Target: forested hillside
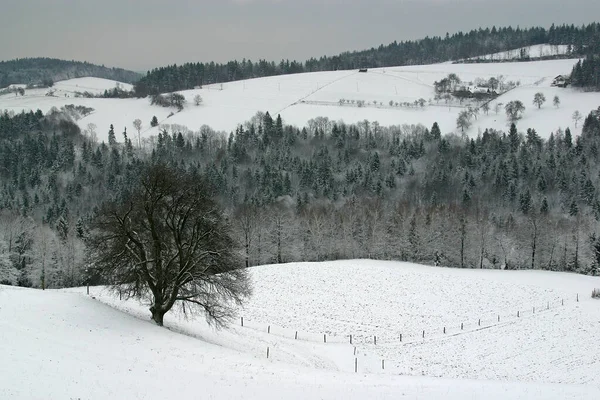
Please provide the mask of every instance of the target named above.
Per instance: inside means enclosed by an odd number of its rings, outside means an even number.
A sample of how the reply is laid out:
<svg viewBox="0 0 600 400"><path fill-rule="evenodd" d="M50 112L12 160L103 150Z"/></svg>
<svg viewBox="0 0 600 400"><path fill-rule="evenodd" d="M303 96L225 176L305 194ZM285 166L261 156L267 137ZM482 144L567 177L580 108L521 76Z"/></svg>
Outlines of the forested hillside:
<svg viewBox="0 0 600 400"><path fill-rule="evenodd" d="M141 77L138 73L118 68L109 68L92 64L85 62L69 61L49 58L25 58L8 61L0 61L0 89L11 84L22 84L51 86L53 82L57 81L83 77L94 77L108 79L128 83L133 83Z"/></svg>
<svg viewBox="0 0 600 400"><path fill-rule="evenodd" d="M362 51L346 52L336 56L324 56L318 59L313 57L305 62L283 60L278 63L261 60L254 62L249 60L233 61L223 64L213 63L189 63L179 66L175 65L154 69L136 83L135 92L137 96L144 97L150 94L164 93L194 88L201 85L260 77L305 72L363 68L427 64L462 59L539 44L570 45L572 55L600 54L600 24L593 23L579 27L572 25L552 26L548 29L541 27L523 29L511 27L473 30L466 33L461 32L443 37L428 37L420 40L396 42Z"/></svg>
<svg viewBox="0 0 600 400"><path fill-rule="evenodd" d="M102 200L120 196L135 180L141 165L159 159L179 165L195 174L207 176L228 213L248 265L301 260L325 260L349 258L391 259L466 268L528 268L598 273L600 246L597 229L600 218L599 176L600 109L587 116L581 136L573 138L569 130L552 133L547 141L525 126L511 127L508 133L487 130L475 140L442 134L444 127L403 126L383 127L367 121L353 126L317 118L302 128L285 125L281 120L262 113L228 136L204 127L197 133L181 127L164 125L162 133L144 148L136 148L125 134L113 133L110 144L97 144L86 138L64 113L54 112L44 116L42 112L0 116L0 278L6 283L52 287L81 284L85 279L85 243L87 222ZM122 143L116 143L114 134L124 138Z"/></svg>
<svg viewBox="0 0 600 400"><path fill-rule="evenodd" d="M600 90L600 52L594 54L590 54L584 59L579 61L574 67L571 76L571 81L573 86L596 91Z"/></svg>

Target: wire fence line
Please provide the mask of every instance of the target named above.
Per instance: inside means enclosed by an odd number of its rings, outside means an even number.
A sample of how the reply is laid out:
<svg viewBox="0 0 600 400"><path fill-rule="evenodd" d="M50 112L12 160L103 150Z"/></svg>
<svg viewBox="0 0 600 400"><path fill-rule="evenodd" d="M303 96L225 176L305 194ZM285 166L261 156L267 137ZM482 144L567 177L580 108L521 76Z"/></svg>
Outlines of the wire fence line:
<svg viewBox="0 0 600 400"><path fill-rule="evenodd" d="M243 328L251 329L265 332L272 335L284 338L317 343L346 343L354 345L372 345L420 343L431 340L441 340L449 337L477 332L482 330L505 325L552 311L561 309L569 305L579 302L579 295L577 294L571 299L562 298L551 300L528 307L523 306L509 310L508 308L497 312L487 312L479 316L468 317L462 320L457 320L442 326L426 326L418 330L403 330L400 326L394 333L390 330L370 333L330 332L320 333L308 332L250 320L242 316L238 322Z"/></svg>

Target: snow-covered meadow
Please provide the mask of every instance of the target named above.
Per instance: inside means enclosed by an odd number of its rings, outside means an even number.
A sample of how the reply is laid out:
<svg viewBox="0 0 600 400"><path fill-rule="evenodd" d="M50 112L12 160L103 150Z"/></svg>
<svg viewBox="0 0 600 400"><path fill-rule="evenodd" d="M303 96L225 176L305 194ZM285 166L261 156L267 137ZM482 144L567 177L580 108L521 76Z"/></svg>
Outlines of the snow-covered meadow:
<svg viewBox="0 0 600 400"><path fill-rule="evenodd" d="M347 261L260 266L251 269L255 295L238 314L244 317L244 327L237 318L229 328L217 332L206 325L202 317L187 319L176 313L168 314L162 329L150 322L147 304L122 300L102 287L92 287L88 298L85 288L41 291L0 286L0 398L17 399L79 398L84 399L129 398L157 399L178 396L227 399L232 398L308 398L507 399L586 399L600 395L600 351L596 342L600 334L600 301L590 298L593 287L600 287L600 278L553 272L444 269L397 262L355 260ZM406 332L402 343L396 334ZM426 339L417 336L425 328ZM534 315L531 305L539 305ZM493 319L499 313L502 322ZM371 335L379 337L375 345ZM355 335L350 345L349 334Z"/></svg>
<svg viewBox="0 0 600 400"><path fill-rule="evenodd" d="M575 129L572 114L577 110L584 116L600 105L600 93L585 93L572 88L558 88L550 86L553 78L561 74L569 74L577 59L543 61L470 64L457 64L447 63L430 65L369 69L367 73L352 71L319 72L261 78L206 86L201 89L182 91L188 102L183 111L150 105L149 99L100 99L74 98L75 91L100 92L114 87L116 82L93 78L81 78L55 83L56 97L45 96L47 89L26 90L25 96L10 94L0 96L0 110L22 111L40 109L44 112L69 104L81 105L94 108L94 112L78 121L83 130L91 123L96 125L98 140L107 140L109 125L113 124L118 134L126 127L131 135L134 131L132 121L139 118L142 122L142 139L158 134L158 129L167 125L183 126L192 131L197 131L205 124L216 130L229 132L250 119L259 111L268 111L274 115L280 114L286 123L303 126L311 119L320 116L352 123L368 120L377 122L381 125L421 124L429 126L438 121L443 133L458 132L456 125L457 116L464 108L456 102L449 105L435 100L433 83L455 72L463 82L473 82L478 78L486 79L502 75L506 81L520 82L520 86L499 97L490 104L492 110L486 115L481 111L466 134L474 138L486 128L506 130L508 122L503 109L497 114L493 111L497 103L521 100L527 108L519 125L519 129L534 128L543 138L560 128L570 127L574 134L580 133L581 124ZM541 91L548 101L540 109L533 105L533 95ZM401 103L413 103L422 98L427 101L424 107L405 107ZM156 128L150 128L150 121L155 115L161 124ZM203 105L193 105L193 98L199 94L203 99ZM556 94L561 100L559 108L553 106L552 101ZM365 107L357 107L356 101L365 101Z"/></svg>
<svg viewBox="0 0 600 400"><path fill-rule="evenodd" d="M349 343L349 335L353 335L353 343L368 355L366 362L372 371L382 373L379 360L387 360L386 372L395 374L555 383L600 384L600 351L595 349L600 331L600 303L590 298L593 287L600 285L600 278L538 271L463 270L429 267L406 263L361 260L264 266L252 269L256 295L242 312L247 321L261 321L260 329L265 330L268 324L288 328L280 333L284 336L293 337L298 329L302 338L304 332L327 332L330 341ZM308 340L322 340L322 335L308 335Z"/></svg>
<svg viewBox="0 0 600 400"><path fill-rule="evenodd" d="M539 44L537 45L533 45L496 53L470 58L469 60L486 60L499 61L516 60L525 57L534 58L538 58L562 55L567 55L569 50L569 45L564 45Z"/></svg>

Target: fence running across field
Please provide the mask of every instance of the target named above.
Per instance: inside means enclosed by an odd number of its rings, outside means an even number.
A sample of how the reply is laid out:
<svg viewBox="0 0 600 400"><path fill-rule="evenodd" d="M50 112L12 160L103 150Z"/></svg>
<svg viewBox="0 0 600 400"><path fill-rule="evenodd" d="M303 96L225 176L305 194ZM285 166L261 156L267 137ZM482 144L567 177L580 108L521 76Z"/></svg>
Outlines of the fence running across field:
<svg viewBox="0 0 600 400"><path fill-rule="evenodd" d="M495 313L486 313L480 317L469 318L463 321L457 322L443 326L415 331L403 331L399 328L397 334L384 333L362 334L340 333L311 333L295 330L291 328L285 328L270 324L259 323L240 317L239 323L242 327L265 332L283 338L319 343L345 343L355 345L363 345L402 344L420 343L431 340L442 340L449 337L472 333L481 330L517 322L521 319L531 317L554 310L560 309L567 305L579 302L579 294L576 294L573 299L563 299L555 300L529 307L521 307L512 311L507 310ZM381 360L381 368L385 369L385 360ZM356 356L356 346L354 350Z"/></svg>

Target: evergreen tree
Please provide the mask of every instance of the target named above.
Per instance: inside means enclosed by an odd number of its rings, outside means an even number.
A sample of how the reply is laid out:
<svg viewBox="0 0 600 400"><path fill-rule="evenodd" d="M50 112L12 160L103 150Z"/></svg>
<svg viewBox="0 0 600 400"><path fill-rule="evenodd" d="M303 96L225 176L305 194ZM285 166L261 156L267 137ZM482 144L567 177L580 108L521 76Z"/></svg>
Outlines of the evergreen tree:
<svg viewBox="0 0 600 400"><path fill-rule="evenodd" d="M108 134L108 141L109 145L114 146L116 143L116 138L113 125L111 123L110 128Z"/></svg>
<svg viewBox="0 0 600 400"><path fill-rule="evenodd" d="M430 136L431 134L432 139L436 141L440 140L441 136L441 131L437 122L434 122L432 126Z"/></svg>
<svg viewBox="0 0 600 400"><path fill-rule="evenodd" d="M511 122L511 126L510 126L508 138L509 138L510 148L513 153L517 151L520 145L520 138L515 124Z"/></svg>

